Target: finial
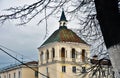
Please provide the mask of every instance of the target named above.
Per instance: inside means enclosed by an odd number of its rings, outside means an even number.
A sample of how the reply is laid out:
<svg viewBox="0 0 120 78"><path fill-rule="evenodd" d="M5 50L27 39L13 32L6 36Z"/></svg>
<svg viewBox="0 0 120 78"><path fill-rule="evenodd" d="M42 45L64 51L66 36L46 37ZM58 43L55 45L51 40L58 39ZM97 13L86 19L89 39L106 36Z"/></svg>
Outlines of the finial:
<svg viewBox="0 0 120 78"><path fill-rule="evenodd" d="M62 7L62 12L59 22L60 22L60 26L65 26L67 21L65 16L64 9Z"/></svg>

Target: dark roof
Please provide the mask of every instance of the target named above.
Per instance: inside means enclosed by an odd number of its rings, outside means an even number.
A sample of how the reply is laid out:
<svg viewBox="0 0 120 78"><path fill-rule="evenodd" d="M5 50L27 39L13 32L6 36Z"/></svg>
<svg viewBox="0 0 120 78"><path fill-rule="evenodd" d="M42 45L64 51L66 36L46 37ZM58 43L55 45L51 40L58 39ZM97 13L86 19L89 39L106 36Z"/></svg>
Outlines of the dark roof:
<svg viewBox="0 0 120 78"><path fill-rule="evenodd" d="M64 11L63 10L59 21L59 22L62 21L66 21L67 23L67 19L66 19Z"/></svg>
<svg viewBox="0 0 120 78"><path fill-rule="evenodd" d="M107 59L108 60L100 60L90 59L90 62L93 64L98 64L98 63L102 65L107 65L111 66L111 61Z"/></svg>
<svg viewBox="0 0 120 78"><path fill-rule="evenodd" d="M73 31L69 29L68 30L66 26L60 26L60 28L53 33L42 45L43 45L54 42L72 42L81 43L88 44L86 42L81 39L81 38L76 35L77 34L73 32Z"/></svg>
<svg viewBox="0 0 120 78"><path fill-rule="evenodd" d="M29 61L31 62L26 62L23 64L20 63L16 64L12 64L8 66L4 67L0 69L0 73L3 72L15 69L20 68L24 65L28 65L29 67L33 66L37 67L38 66L38 62L36 61Z"/></svg>
<svg viewBox="0 0 120 78"><path fill-rule="evenodd" d="M30 65L34 64L38 64L38 62L36 61L31 61L24 64Z"/></svg>

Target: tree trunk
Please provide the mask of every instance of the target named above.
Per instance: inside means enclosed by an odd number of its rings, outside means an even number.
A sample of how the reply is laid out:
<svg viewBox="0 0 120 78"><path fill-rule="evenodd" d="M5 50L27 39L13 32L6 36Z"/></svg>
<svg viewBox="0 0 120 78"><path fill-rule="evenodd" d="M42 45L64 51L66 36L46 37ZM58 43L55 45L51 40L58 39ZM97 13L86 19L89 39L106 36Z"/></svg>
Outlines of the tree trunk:
<svg viewBox="0 0 120 78"><path fill-rule="evenodd" d="M119 27L120 25L120 16L118 6L118 0L95 0L95 5L97 13L97 18L99 22L101 29L104 39L107 49L109 49L108 52L109 50L110 59L113 67L116 73L116 78L120 78L120 74L119 76L120 70L120 57L119 59L120 55L120 49L119 49L116 47L111 47L115 45L120 46L120 45L116 45L119 43L120 43L120 33L119 35L120 31Z"/></svg>

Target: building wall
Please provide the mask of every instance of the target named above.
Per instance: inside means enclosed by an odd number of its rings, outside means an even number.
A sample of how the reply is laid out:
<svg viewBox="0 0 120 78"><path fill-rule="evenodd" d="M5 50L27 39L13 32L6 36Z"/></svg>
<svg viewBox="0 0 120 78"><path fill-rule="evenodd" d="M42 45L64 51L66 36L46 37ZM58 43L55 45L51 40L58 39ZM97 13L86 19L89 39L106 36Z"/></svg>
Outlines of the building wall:
<svg viewBox="0 0 120 78"><path fill-rule="evenodd" d="M58 64L57 70L61 70L58 72L57 71L58 76L57 74L57 78L76 78L77 77L75 72L74 74L72 71L72 66L76 66L77 67L76 65L67 64L63 63L65 64ZM62 72L62 66L66 66L66 72Z"/></svg>
<svg viewBox="0 0 120 78"><path fill-rule="evenodd" d="M47 75L46 73L48 68L48 74L50 78L77 78L76 75L77 74L72 72L72 67L75 66L80 69L80 65L79 67L78 64L84 64L81 59L82 59L81 57L81 53L83 49L84 49L86 53L86 57L87 57L91 56L89 54L90 50L89 52L89 46L85 44L79 43L75 43L67 42L69 43L59 42L53 42L55 43L51 43L46 45L39 48L39 72L40 72ZM65 48L65 57L63 60L61 57L61 48ZM72 52L71 51L74 47L76 54L76 56L74 60L73 59L71 55ZM52 58L52 48L56 49L55 50L55 56L56 57ZM46 59L47 61L46 56L46 55L47 49L49 53L49 58L47 62ZM66 66L66 72L62 72L62 66ZM41 64L41 52L43 52L43 61ZM43 76L39 75L39 78L44 78Z"/></svg>
<svg viewBox="0 0 120 78"><path fill-rule="evenodd" d="M41 62L40 58L41 60L40 55L42 51L43 53L43 63L46 63L46 52L48 49L49 53L49 57L48 61L51 61L52 60L51 53L53 47L55 50L55 56L54 60L61 60L60 55L62 46L63 48L64 46L66 53L66 57L65 57L67 61L71 61L72 60L71 55L71 49L74 48L75 48L76 52L78 53L77 56L76 61L82 62L81 57L82 48L83 49L85 49L86 53L86 57L90 57L90 48L89 50L90 47L88 45L79 43L66 43L62 42L64 43L56 42L55 43L51 43L47 45L43 46L39 48L39 57L38 55L39 59L38 58L40 64Z"/></svg>
<svg viewBox="0 0 120 78"><path fill-rule="evenodd" d="M40 67L39 68L39 72L40 72L45 75L50 77L51 78L57 78L56 75L57 77L57 72L56 74L57 69L57 65L56 64L52 64L47 66L45 65L44 65ZM44 76L40 74L39 74L39 78L48 78Z"/></svg>
<svg viewBox="0 0 120 78"><path fill-rule="evenodd" d="M35 71L31 70L33 69L27 68L22 68L22 73L21 71L22 75L22 78L37 78L37 76L35 76ZM37 68L33 68L36 70L37 70Z"/></svg>
<svg viewBox="0 0 120 78"><path fill-rule="evenodd" d="M29 68L25 67L22 68L22 67L18 68L12 68L8 70L9 69L5 70L3 71L5 72L0 72L0 74L1 78L38 78L36 77L35 76L35 72ZM34 69L38 70L37 67Z"/></svg>
<svg viewBox="0 0 120 78"><path fill-rule="evenodd" d="M55 63L56 64L52 64L45 66L43 66L39 68L39 72L43 73L41 74L45 74L45 75L50 77L51 78L76 78L76 73L73 73L72 70L72 66L76 66L76 65L67 64ZM66 66L66 72L62 72L62 66ZM39 74L39 78L46 78L46 77ZM79 66L77 66L77 67L78 67Z"/></svg>
<svg viewBox="0 0 120 78"><path fill-rule="evenodd" d="M0 73L1 78L19 78L19 71L21 74L21 68L12 70L5 71Z"/></svg>

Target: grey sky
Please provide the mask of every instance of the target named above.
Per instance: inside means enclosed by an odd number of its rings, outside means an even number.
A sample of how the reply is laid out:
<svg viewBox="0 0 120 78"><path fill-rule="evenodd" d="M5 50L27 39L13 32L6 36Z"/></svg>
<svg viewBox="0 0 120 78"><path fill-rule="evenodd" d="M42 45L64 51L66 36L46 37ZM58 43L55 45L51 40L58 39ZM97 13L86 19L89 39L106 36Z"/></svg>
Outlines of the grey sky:
<svg viewBox="0 0 120 78"><path fill-rule="evenodd" d="M44 20L39 26L35 25L37 24L36 21L39 20L39 17L38 17L28 24L24 26L16 26L16 22L18 21L8 21L2 25L0 27L0 45L2 45L8 48L18 52L19 53L14 53L7 50L5 51L7 51L14 56L21 60L22 60L22 56L20 55L23 55L23 60L25 61L29 59L29 60L33 59L34 60L38 60L38 52L37 48L44 42L45 32L45 24ZM35 0L0 0L0 14L5 14L6 12L1 11L1 10L14 6L12 7L20 5L28 4L30 3L30 4L34 1L35 3ZM55 31L55 30L59 28L59 18L55 18L51 17L50 19L49 17L48 24L48 31L49 35L46 37L50 37L48 36ZM16 61L1 51L0 52L0 68L9 64L13 64L17 62ZM74 23L68 23L68 27L70 28L74 28L75 27ZM5 50L4 47L3 49ZM77 28L77 25L76 26Z"/></svg>
<svg viewBox="0 0 120 78"><path fill-rule="evenodd" d="M14 53L7 50L3 48L3 49L7 51L14 56L21 60L22 60L22 56L20 55L23 55L23 61L34 60L38 60L38 51L37 49L53 32L59 28L59 18L54 18L52 15L48 20L48 33L49 33L45 39L44 40L45 34L45 21L38 25L36 25L41 17L42 16L38 16L31 21L31 22L26 25L22 26L16 26L16 23L20 22L18 20L14 21L8 21L6 22L2 25L0 25L0 45L2 45L8 48L18 52L19 53ZM8 13L8 12L1 11L2 10L11 7L13 7L26 4L30 4L38 0L0 0L0 11L0 15ZM12 58L7 55L1 51L0 52L0 68L9 64L13 64L17 62ZM69 22L68 20L68 28L73 28L80 29L81 26L78 24L78 20L77 23L75 19ZM95 45L98 44L99 40L103 40L104 39L100 39L92 42L97 44L93 44L92 49L97 46ZM95 54L99 54L98 49L94 52L91 52L91 55L97 53ZM79 15L83 16L84 15L80 13ZM105 51L103 53L105 52L106 54L106 49L104 49ZM102 47L98 48L101 50ZM60 17L61 13L60 15L56 15ZM68 17L67 14L66 17Z"/></svg>
<svg viewBox="0 0 120 78"><path fill-rule="evenodd" d="M45 27L44 22L38 26L36 25L35 20L29 24L25 26L16 26L16 21L12 22L11 20L11 22L7 22L0 26L0 45L2 45L11 49L18 52L19 53L23 55L23 60L33 59L36 60L38 59L38 52L37 48L43 43L45 34ZM29 1L33 2L33 0L2 0L4 1L0 1L0 10L7 8L9 8L11 6L23 5L22 3L31 3L27 1ZM0 66L3 66L3 64L6 64L10 62L14 63L16 61L10 57L2 52L1 50L0 52ZM22 58L22 56L18 54L13 53L9 51L8 52L10 53L14 56L20 59ZM54 26L56 25L52 25L51 29L55 30ZM4 11L0 12L2 14L5 12L2 12ZM53 23L52 21L51 23Z"/></svg>

